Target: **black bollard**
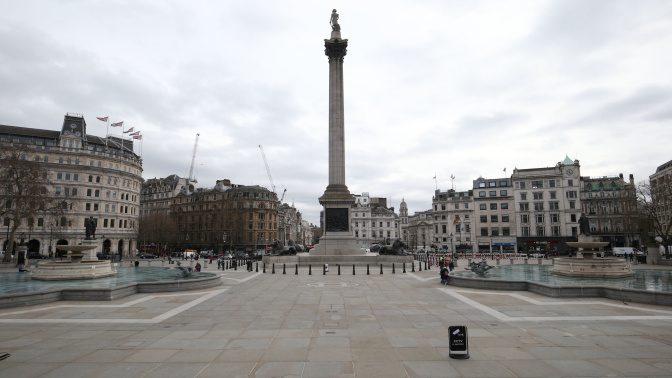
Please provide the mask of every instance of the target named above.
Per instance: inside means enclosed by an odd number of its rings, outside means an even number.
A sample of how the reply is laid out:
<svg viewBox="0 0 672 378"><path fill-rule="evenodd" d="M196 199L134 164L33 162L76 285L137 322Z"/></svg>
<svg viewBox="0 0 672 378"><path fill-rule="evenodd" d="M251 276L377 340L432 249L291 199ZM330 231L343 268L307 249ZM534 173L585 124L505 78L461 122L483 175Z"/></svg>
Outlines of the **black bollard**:
<svg viewBox="0 0 672 378"><path fill-rule="evenodd" d="M267 264L263 263L263 273L266 273L266 265Z"/></svg>
<svg viewBox="0 0 672 378"><path fill-rule="evenodd" d="M273 262L272 267L272 274L275 274L275 265Z"/></svg>
<svg viewBox="0 0 672 378"><path fill-rule="evenodd" d="M418 267L418 271L421 272L422 270L422 261L419 261Z"/></svg>
<svg viewBox="0 0 672 378"><path fill-rule="evenodd" d="M338 274L336 275L341 275L341 268L340 264L337 264L337 265Z"/></svg>
<svg viewBox="0 0 672 378"><path fill-rule="evenodd" d="M237 270L237 265L238 267L237 261L237 259L234 264L234 270L238 271Z"/></svg>
<svg viewBox="0 0 672 378"><path fill-rule="evenodd" d="M323 275L326 275L326 265L323 265Z"/></svg>
<svg viewBox="0 0 672 378"><path fill-rule="evenodd" d="M370 274L369 269L369 264L367 264L367 273L365 274L369 275Z"/></svg>
<svg viewBox="0 0 672 378"><path fill-rule="evenodd" d="M355 275L355 264L353 264L353 275Z"/></svg>
<svg viewBox="0 0 672 378"><path fill-rule="evenodd" d="M286 265L287 264L283 263L283 270L282 274L286 274Z"/></svg>
<svg viewBox="0 0 672 378"><path fill-rule="evenodd" d="M424 264L425 264L425 270L428 270L428 264L426 260Z"/></svg>
<svg viewBox="0 0 672 378"><path fill-rule="evenodd" d="M413 261L412 264L412 272L415 272L415 265Z"/></svg>
<svg viewBox="0 0 672 378"><path fill-rule="evenodd" d="M258 262L257 260L255 267L255 272L258 272Z"/></svg>
<svg viewBox="0 0 672 378"><path fill-rule="evenodd" d="M383 274L383 266L384 265L380 264L380 274Z"/></svg>
<svg viewBox="0 0 672 378"><path fill-rule="evenodd" d="M295 264L295 275L298 275L298 264Z"/></svg>
<svg viewBox="0 0 672 378"><path fill-rule="evenodd" d="M430 261L426 268L426 270L431 270L431 261Z"/></svg>
<svg viewBox="0 0 672 378"><path fill-rule="evenodd" d="M392 266L392 274L395 274L396 273L395 268L395 263L393 263Z"/></svg>
<svg viewBox="0 0 672 378"><path fill-rule="evenodd" d="M406 273L406 266L404 262L403 265L403 273Z"/></svg>
<svg viewBox="0 0 672 378"><path fill-rule="evenodd" d="M309 265L309 275L312 275L312 265Z"/></svg>

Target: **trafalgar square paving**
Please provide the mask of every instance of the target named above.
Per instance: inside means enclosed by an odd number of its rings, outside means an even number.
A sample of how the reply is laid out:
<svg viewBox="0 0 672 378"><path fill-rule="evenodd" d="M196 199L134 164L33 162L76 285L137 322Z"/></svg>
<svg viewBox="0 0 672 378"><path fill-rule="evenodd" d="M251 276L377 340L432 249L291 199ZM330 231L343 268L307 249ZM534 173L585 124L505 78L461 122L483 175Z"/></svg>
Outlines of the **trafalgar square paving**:
<svg viewBox="0 0 672 378"><path fill-rule="evenodd" d="M459 377L672 376L672 308L601 298L552 298L528 292L473 289L441 285L437 268L413 272L385 267L382 275L378 268L357 267L355 276L351 267L331 267L329 272L307 267L287 268L285 274L276 265L276 273L249 272L244 269L221 271L206 269L220 275L224 285L199 291L138 294L107 302L62 301L0 310L0 352L9 354L0 361L0 375L4 377L290 377ZM448 327L467 326L469 359L450 359Z"/></svg>

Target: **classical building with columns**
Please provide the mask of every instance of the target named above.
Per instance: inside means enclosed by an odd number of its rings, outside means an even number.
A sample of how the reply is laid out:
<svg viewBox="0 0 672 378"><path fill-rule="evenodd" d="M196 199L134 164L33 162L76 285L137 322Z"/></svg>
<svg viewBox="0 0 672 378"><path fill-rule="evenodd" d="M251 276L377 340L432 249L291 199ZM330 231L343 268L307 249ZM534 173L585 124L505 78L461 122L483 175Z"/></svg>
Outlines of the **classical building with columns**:
<svg viewBox="0 0 672 378"><path fill-rule="evenodd" d="M115 136L101 137L88 134L86 122L82 114L67 113L64 118L60 131L34 128L0 125L0 144L22 144L28 146L31 153L25 158L43 164L54 187L47 189L52 193L63 198L67 207L65 214L57 219L52 219L45 214L37 214L32 218L24 220L17 231L17 236L23 232L26 238L29 252L38 252L46 257L56 252L58 245L72 245L80 243L85 237L84 219L92 217L97 221L96 239L101 240L101 252L119 256L134 256L137 245L136 240L139 214L140 192L142 185L142 160L133 150L133 140ZM2 235L2 248L6 251L8 235ZM4 218L3 225L9 230L11 220Z"/></svg>

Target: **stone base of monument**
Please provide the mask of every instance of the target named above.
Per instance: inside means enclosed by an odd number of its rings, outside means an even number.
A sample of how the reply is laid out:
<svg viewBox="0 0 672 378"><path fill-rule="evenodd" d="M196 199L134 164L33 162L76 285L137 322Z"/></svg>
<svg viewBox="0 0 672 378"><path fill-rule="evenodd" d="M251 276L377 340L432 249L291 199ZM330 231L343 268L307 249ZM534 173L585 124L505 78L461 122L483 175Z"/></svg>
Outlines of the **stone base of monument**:
<svg viewBox="0 0 672 378"><path fill-rule="evenodd" d="M325 264L340 265L353 265L364 266L368 264L372 266L381 264L388 265L395 264L399 269L403 263L409 264L409 269L414 260L412 255L320 255L313 255L311 250L310 254L303 254L291 256L264 256L261 261L267 264L267 270L269 265L274 264L279 265L281 264L306 266L310 265L317 266Z"/></svg>
<svg viewBox="0 0 672 378"><path fill-rule="evenodd" d="M352 235L345 235L341 236L337 235L330 235L328 236L323 236L320 241L310 252L310 256L325 255L359 255L364 256L366 252L361 247L361 246Z"/></svg>

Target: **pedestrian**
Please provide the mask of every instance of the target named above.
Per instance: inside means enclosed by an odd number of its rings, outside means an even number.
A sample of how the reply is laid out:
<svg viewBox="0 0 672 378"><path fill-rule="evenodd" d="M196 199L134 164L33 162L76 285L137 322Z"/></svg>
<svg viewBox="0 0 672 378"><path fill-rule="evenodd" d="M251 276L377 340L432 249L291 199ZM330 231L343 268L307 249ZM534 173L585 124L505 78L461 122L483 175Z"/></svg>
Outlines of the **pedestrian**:
<svg viewBox="0 0 672 378"><path fill-rule="evenodd" d="M450 272L452 272L454 268L454 264L452 260L449 260L448 264L448 268Z"/></svg>
<svg viewBox="0 0 672 378"><path fill-rule="evenodd" d="M139 267L139 262L137 259L134 264L135 267Z"/></svg>
<svg viewBox="0 0 672 378"><path fill-rule="evenodd" d="M442 268L443 268L445 264L444 259L443 257L440 257L439 262L439 267Z"/></svg>
<svg viewBox="0 0 672 378"><path fill-rule="evenodd" d="M220 269L221 267L222 261L220 256L217 261L217 269Z"/></svg>
<svg viewBox="0 0 672 378"><path fill-rule="evenodd" d="M213 255L210 255L210 263L212 264L213 259Z"/></svg>
<svg viewBox="0 0 672 378"><path fill-rule="evenodd" d="M441 284L446 285L448 281L448 278L449 272L448 268L444 266L440 271L441 283Z"/></svg>
<svg viewBox="0 0 672 378"><path fill-rule="evenodd" d="M195 270L196 272L200 272L201 271L201 267L200 263L197 263L195 266Z"/></svg>

